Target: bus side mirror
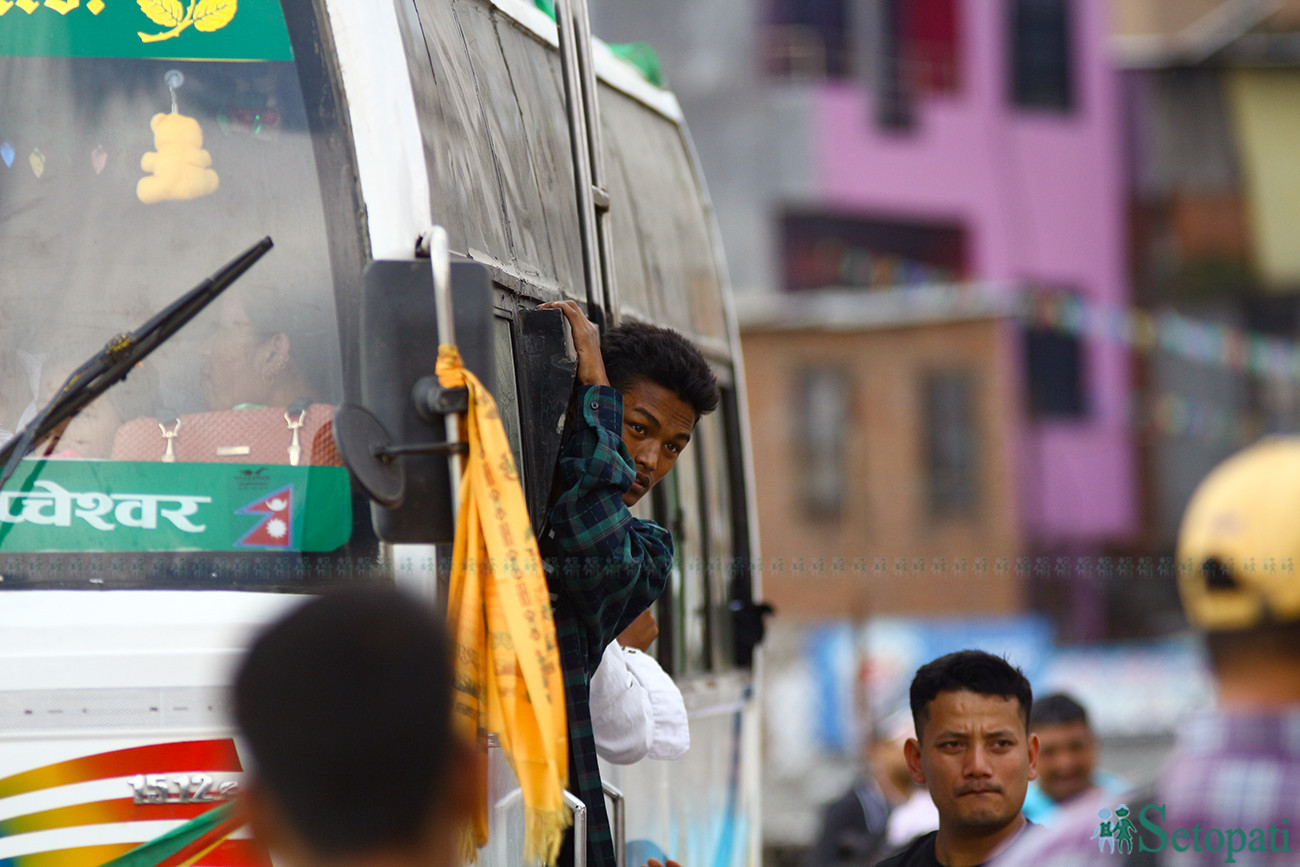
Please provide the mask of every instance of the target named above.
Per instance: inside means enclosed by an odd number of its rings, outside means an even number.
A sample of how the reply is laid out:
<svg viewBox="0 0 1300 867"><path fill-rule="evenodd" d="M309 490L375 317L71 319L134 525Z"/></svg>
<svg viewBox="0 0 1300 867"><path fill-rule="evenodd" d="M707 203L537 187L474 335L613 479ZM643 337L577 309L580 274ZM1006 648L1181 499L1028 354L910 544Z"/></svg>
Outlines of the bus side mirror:
<svg viewBox="0 0 1300 867"><path fill-rule="evenodd" d="M372 524L379 539L392 543L452 543L454 536L454 509L451 500L451 455L410 453L455 438L455 425L447 423L447 417L418 406L426 402L429 378L435 375L438 348L437 325L430 263L426 260L370 262L364 272L361 324L360 404L366 412L342 407L338 424L341 451L362 487L375 499L374 487L365 477L377 471L366 468L365 456L378 450L407 453L387 460L400 463L400 495L380 498L392 504L391 508L376 502L371 505ZM490 277L483 264L452 261L450 275L454 330L462 360L490 392L495 390L492 294ZM356 417L370 415L379 428L355 424Z"/></svg>

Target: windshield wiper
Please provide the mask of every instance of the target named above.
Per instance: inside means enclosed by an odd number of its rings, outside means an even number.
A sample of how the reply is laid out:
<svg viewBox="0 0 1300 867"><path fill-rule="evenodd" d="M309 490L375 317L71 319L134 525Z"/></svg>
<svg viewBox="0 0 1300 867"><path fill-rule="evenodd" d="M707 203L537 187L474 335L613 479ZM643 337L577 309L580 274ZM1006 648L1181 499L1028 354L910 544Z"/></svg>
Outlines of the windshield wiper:
<svg viewBox="0 0 1300 867"><path fill-rule="evenodd" d="M117 382L123 380L136 365L196 315L245 272L273 246L271 238L265 237L157 314L135 331L116 336L96 355L73 371L53 398L20 433L0 448L0 459L4 466L0 476L0 489L10 479L20 460L61 424L86 406Z"/></svg>

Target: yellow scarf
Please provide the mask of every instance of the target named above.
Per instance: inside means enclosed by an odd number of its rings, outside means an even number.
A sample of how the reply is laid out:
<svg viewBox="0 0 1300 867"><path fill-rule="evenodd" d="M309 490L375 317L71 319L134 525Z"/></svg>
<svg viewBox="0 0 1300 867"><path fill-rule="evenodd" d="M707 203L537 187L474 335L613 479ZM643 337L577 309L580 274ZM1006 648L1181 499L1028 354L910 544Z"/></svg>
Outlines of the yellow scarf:
<svg viewBox="0 0 1300 867"><path fill-rule="evenodd" d="M567 785L568 745L564 690L548 590L513 457L492 396L463 365L455 346L440 346L436 372L443 387L466 386L469 391L469 410L462 421L461 440L469 444L469 454L463 462L449 596L449 624L455 647L454 726L467 743L476 743L482 732L495 733L520 782L525 808L525 858L553 864L572 815L563 802L563 789ZM486 802L476 814L462 853L464 862L473 861L488 835Z"/></svg>

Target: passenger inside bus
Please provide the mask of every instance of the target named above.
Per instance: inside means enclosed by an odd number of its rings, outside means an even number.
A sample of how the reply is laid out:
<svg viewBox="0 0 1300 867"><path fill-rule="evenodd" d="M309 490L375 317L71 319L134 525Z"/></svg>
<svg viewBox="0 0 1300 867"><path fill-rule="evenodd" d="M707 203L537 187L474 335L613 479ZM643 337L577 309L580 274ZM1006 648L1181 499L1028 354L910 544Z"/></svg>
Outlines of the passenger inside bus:
<svg viewBox="0 0 1300 867"><path fill-rule="evenodd" d="M31 418L36 411L34 391L30 383L31 378L23 364L21 351L15 349L13 342L8 342L5 350L0 350L0 446L12 439L26 420Z"/></svg>
<svg viewBox="0 0 1300 867"><path fill-rule="evenodd" d="M0 445L9 441L35 413L40 360L27 351L21 338L24 331L21 313L22 306L11 297L12 276L7 270L0 278ZM4 215L0 214L0 224Z"/></svg>
<svg viewBox="0 0 1300 867"><path fill-rule="evenodd" d="M295 296L256 284L216 302L217 324L198 349L198 379L208 411L179 415L162 413L156 418L140 418L120 428L113 450L113 457L121 460L188 461L308 465L341 465L332 437L333 405L326 400L338 390L327 379L338 369L336 340L329 319L309 303L286 305L283 299Z"/></svg>
<svg viewBox="0 0 1300 867"><path fill-rule="evenodd" d="M58 428L44 443L40 456L61 459L102 459L110 457L116 434L124 419L131 419L142 415L156 402L157 384L153 368L146 362L138 366L129 376L130 382L116 384ZM74 370L95 354L96 348L83 351L63 350L44 360L41 367L37 405L44 407L56 396Z"/></svg>
<svg viewBox="0 0 1300 867"><path fill-rule="evenodd" d="M231 295L218 302L219 323L200 348L200 379L208 410L217 411L246 408L286 407L304 398L318 404L322 390L310 377L308 371L321 371L303 359L311 352L311 343L323 335L303 321L303 316L284 315L271 303L272 291L264 290Z"/></svg>

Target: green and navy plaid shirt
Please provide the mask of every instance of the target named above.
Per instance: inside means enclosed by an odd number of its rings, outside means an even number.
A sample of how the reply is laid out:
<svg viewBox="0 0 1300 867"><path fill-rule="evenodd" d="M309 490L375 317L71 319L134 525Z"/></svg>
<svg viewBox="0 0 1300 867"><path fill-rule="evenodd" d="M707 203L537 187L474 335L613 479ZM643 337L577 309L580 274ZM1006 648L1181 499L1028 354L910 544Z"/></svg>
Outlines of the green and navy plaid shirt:
<svg viewBox="0 0 1300 867"><path fill-rule="evenodd" d="M608 386L586 386L579 389L575 427L561 449L558 471L563 491L549 513L549 525L540 541L550 589L566 695L570 755L569 788L587 805L587 864L596 867L614 867L615 857L595 748L589 704L589 683L606 646L663 593L672 568L673 548L670 533L656 524L633 517L621 498L634 482L635 471L622 439L623 407L620 392ZM570 834L557 864L573 863Z"/></svg>

